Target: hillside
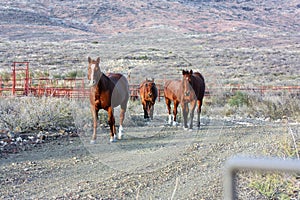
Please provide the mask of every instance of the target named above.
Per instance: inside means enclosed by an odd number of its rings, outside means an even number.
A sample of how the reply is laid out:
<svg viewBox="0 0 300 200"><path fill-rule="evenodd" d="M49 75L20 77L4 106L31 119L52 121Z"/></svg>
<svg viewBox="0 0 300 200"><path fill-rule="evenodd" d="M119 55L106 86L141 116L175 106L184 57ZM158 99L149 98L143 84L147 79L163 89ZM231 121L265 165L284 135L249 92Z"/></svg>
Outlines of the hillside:
<svg viewBox="0 0 300 200"><path fill-rule="evenodd" d="M282 0L276 1L271 0L263 1L264 0L257 1L241 0L235 1L183 0L157 1L153 0L149 1L118 0L114 1L110 0L101 1L61 0L44 1L30 0L25 1L6 1L0 5L0 12L1 38L17 39L35 37L47 30L48 33L61 33L62 40L64 34L69 35L69 38L80 36L84 37L93 33L95 34L108 35L119 33L124 33L152 28L166 27L181 32L211 32L236 31L242 29L250 29L254 30L267 29L274 31L282 31L295 32L299 31L300 25L299 15L300 9L300 4L297 0L286 1Z"/></svg>
<svg viewBox="0 0 300 200"><path fill-rule="evenodd" d="M296 0L287 1L283 0L260 0L256 1L244 0L231 1L187 0L139 1L127 0L86 1L78 0L49 0L45 1L29 0L21 1L5 1L0 6L0 71L7 70L13 61L30 61L30 69L35 70L46 70L50 75L65 74L71 71L86 71L86 60L88 56L101 57L104 71L120 71L124 73L131 73L138 83L141 77L150 76L157 78L171 78L171 73L179 73L182 68L192 69L201 71L212 84L221 84L232 83L264 85L295 85L299 81L300 45L300 3Z"/></svg>

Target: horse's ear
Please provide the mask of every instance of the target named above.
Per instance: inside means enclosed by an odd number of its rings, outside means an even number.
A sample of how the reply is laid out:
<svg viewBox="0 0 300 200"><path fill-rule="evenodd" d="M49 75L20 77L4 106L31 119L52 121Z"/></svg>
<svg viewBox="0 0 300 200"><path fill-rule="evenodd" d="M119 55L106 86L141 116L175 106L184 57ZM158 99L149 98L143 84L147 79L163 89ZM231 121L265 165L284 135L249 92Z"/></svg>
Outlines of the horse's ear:
<svg viewBox="0 0 300 200"><path fill-rule="evenodd" d="M186 73L186 71L184 70L182 70L182 75L185 75Z"/></svg>
<svg viewBox="0 0 300 200"><path fill-rule="evenodd" d="M96 61L98 62L96 63L100 63L100 57L98 57Z"/></svg>
<svg viewBox="0 0 300 200"><path fill-rule="evenodd" d="M91 63L91 59L92 58L88 57L88 62Z"/></svg>
<svg viewBox="0 0 300 200"><path fill-rule="evenodd" d="M193 70L190 70L190 74L192 75L193 74Z"/></svg>

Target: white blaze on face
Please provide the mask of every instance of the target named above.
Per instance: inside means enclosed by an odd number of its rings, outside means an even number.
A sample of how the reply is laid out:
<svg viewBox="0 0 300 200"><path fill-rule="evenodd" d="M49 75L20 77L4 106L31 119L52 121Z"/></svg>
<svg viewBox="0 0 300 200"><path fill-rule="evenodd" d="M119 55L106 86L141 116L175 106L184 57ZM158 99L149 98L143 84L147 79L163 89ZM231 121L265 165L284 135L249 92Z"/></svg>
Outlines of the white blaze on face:
<svg viewBox="0 0 300 200"><path fill-rule="evenodd" d="M91 64L91 71L90 82L89 86L90 84L91 86L94 85L95 79L94 81L94 76L95 64Z"/></svg>

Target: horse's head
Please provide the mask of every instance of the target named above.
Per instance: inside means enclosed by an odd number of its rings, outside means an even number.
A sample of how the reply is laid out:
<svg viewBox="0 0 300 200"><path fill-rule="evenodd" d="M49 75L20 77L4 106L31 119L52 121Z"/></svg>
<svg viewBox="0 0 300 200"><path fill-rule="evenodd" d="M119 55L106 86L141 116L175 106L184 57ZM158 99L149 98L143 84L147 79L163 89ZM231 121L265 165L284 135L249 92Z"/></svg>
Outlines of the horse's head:
<svg viewBox="0 0 300 200"><path fill-rule="evenodd" d="M183 93L184 97L189 97L194 92L192 86L191 87L192 83L191 85L191 79L193 72L192 70L188 71L184 70L182 71L183 77L182 81Z"/></svg>
<svg viewBox="0 0 300 200"><path fill-rule="evenodd" d="M98 60L92 60L89 56L88 58L88 74L89 86L92 86L96 85L99 81L101 76L101 72L102 73L99 66L100 60L99 56L97 59Z"/></svg>
<svg viewBox="0 0 300 200"><path fill-rule="evenodd" d="M154 92L156 86L154 82L154 81L153 77L152 80L146 79L146 81L144 85L145 89L144 92L145 90L145 98L152 98L154 95L155 90Z"/></svg>

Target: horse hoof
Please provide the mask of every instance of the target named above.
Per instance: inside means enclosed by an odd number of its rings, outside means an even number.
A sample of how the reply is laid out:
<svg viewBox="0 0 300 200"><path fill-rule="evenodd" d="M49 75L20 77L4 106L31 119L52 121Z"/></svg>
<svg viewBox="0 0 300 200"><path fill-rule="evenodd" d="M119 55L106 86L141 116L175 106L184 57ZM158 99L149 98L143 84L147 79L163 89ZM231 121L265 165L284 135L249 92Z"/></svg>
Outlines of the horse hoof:
<svg viewBox="0 0 300 200"><path fill-rule="evenodd" d="M191 128L187 131L192 132L194 130Z"/></svg>
<svg viewBox="0 0 300 200"><path fill-rule="evenodd" d="M117 141L116 140L115 138L110 138L110 142L112 143Z"/></svg>
<svg viewBox="0 0 300 200"><path fill-rule="evenodd" d="M184 126L184 130L187 131L189 129L185 127Z"/></svg>
<svg viewBox="0 0 300 200"><path fill-rule="evenodd" d="M96 140L92 140L91 139L90 144L95 144L96 142Z"/></svg>
<svg viewBox="0 0 300 200"><path fill-rule="evenodd" d="M118 134L118 140L122 140L123 138L123 134Z"/></svg>
<svg viewBox="0 0 300 200"><path fill-rule="evenodd" d="M113 138L112 136L109 140L111 142L116 142L117 140L117 136L115 134Z"/></svg>
<svg viewBox="0 0 300 200"><path fill-rule="evenodd" d="M145 123L146 122L150 121L150 120L149 116L148 118L144 118Z"/></svg>

